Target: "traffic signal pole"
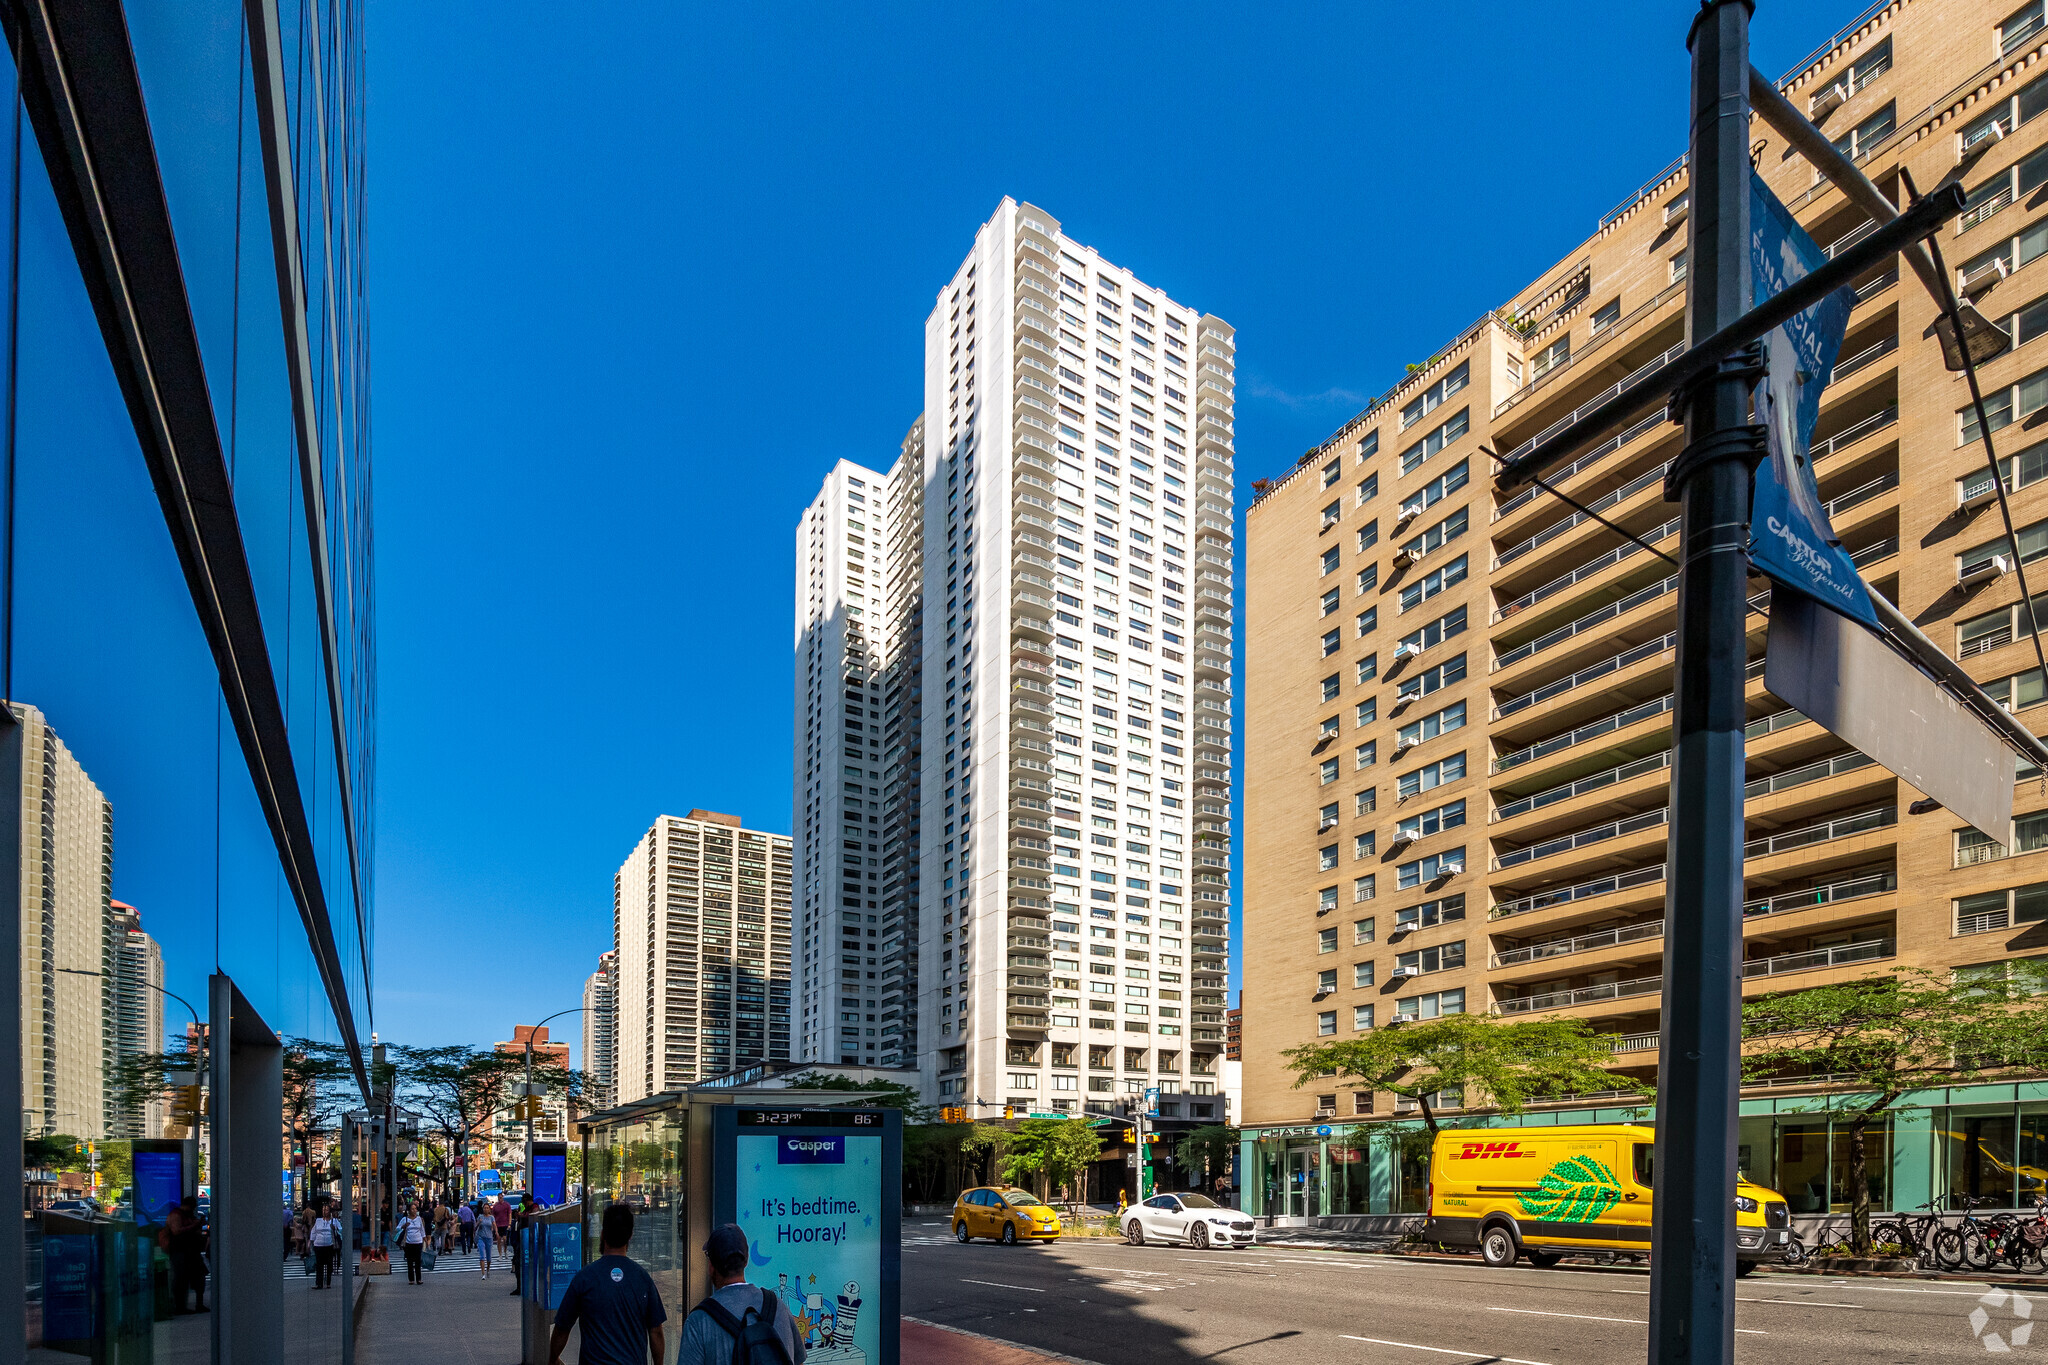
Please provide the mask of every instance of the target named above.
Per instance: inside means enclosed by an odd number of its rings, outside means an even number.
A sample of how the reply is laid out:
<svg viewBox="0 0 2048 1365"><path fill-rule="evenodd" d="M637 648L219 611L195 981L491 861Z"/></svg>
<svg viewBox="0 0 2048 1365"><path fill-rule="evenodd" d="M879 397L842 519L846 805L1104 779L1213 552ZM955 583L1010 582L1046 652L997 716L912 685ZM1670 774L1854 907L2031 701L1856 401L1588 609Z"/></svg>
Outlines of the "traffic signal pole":
<svg viewBox="0 0 2048 1365"><path fill-rule="evenodd" d="M1666 496L1681 501L1681 538L1662 1019L1657 1101L1649 1360L1656 1365L1727 1365L1733 1359L1735 1214L1733 1204L1738 1109L1746 638L1749 512L1754 469L1765 453L1763 427L1751 423L1751 390L1760 373L1760 352L1747 348L1724 359L1680 395L1687 443L1667 477ZM1692 57L1687 322L1688 340L1709 338L1745 315L1751 302L1748 30L1752 0L1703 0L1688 37Z"/></svg>

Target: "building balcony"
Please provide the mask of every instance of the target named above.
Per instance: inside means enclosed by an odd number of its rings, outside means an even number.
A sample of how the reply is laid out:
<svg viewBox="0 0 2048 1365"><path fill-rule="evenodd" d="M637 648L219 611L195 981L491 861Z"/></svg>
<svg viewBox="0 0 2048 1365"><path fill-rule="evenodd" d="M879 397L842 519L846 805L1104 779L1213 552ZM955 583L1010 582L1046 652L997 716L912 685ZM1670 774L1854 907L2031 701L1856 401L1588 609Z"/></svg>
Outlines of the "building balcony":
<svg viewBox="0 0 2048 1365"><path fill-rule="evenodd" d="M1606 589L1607 571L1647 553L1643 546L1630 539L1582 563L1575 568L1505 602L1493 612L1492 623L1498 627L1516 617L1515 626L1519 630L1552 626L1552 621L1540 617L1531 610L1546 601L1558 600L1550 616L1569 616L1576 613L1582 599ZM1679 518L1672 518L1639 536L1653 546L1679 532ZM1496 653L1504 655L1513 647L1502 639L1510 633L1506 630L1495 630Z"/></svg>
<svg viewBox="0 0 2048 1365"><path fill-rule="evenodd" d="M1669 519L1662 513L1662 484L1669 460L1633 474L1616 489L1591 499L1580 498L1589 511L1568 510L1517 541L1506 541L1503 533L1511 534L1520 529L1518 525L1495 526L1494 583L1497 591L1521 591L1520 581L1531 571L1509 572L1503 582L1503 572L1520 562L1529 562L1535 574L1543 574L1543 561L1528 558L1547 546L1554 546L1551 555L1575 563L1596 554L1602 541L1614 539L1616 535L1587 512L1598 513L1638 534ZM1553 515L1566 506L1553 500L1545 505Z"/></svg>
<svg viewBox="0 0 2048 1365"><path fill-rule="evenodd" d="M1664 600L1674 595L1678 577L1671 575L1632 590L1543 633L1497 653L1492 665L1493 685L1517 691L1540 672L1570 671L1614 651L1616 643L1627 647L1630 635L1641 635L1643 623L1661 624L1676 602Z"/></svg>

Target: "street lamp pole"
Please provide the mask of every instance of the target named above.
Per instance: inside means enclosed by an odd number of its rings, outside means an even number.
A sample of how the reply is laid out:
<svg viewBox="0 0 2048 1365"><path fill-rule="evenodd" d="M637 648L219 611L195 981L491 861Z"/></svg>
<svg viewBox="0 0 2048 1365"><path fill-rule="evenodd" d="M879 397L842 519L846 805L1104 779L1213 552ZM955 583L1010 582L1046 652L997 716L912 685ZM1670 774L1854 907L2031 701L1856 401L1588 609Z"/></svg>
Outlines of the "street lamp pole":
<svg viewBox="0 0 2048 1365"><path fill-rule="evenodd" d="M587 1007L577 1007L550 1014L529 1028L525 1042L525 1086L522 1098L526 1110L525 1175L529 1197L537 1199L533 1176L534 1117L533 1108L533 1046L535 1034L551 1020L574 1013L587 1012Z"/></svg>

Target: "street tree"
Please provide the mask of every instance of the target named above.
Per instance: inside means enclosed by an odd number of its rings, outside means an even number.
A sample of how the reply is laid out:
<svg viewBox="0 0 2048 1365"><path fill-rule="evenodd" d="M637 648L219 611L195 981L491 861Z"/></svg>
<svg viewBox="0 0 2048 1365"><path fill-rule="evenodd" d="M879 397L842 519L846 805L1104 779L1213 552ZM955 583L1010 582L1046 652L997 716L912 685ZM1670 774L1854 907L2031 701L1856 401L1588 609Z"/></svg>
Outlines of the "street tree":
<svg viewBox="0 0 2048 1365"><path fill-rule="evenodd" d="M1806 1103L1837 1113L1847 1136L1852 1244L1856 1256L1872 1255L1868 1133L1903 1096L1916 1090L1987 1078L2040 1072L2048 1058L2048 981L2028 964L2012 962L1990 973L1942 973L1903 967L1883 975L1766 996L1744 1004L1744 1081L1812 1079L1830 1092Z"/></svg>
<svg viewBox="0 0 2048 1365"><path fill-rule="evenodd" d="M1207 1125L1192 1130L1182 1137L1175 1149L1176 1159L1183 1169L1204 1171L1203 1184L1205 1191L1212 1187L1217 1176L1227 1169L1231 1154L1239 1149L1240 1131L1231 1125Z"/></svg>
<svg viewBox="0 0 2048 1365"><path fill-rule="evenodd" d="M1023 1120L1010 1134L998 1164L1004 1180L1022 1186L1035 1177L1040 1198L1049 1198L1054 1187L1069 1187L1077 1174L1098 1157L1102 1145L1100 1132L1082 1118L1045 1118Z"/></svg>
<svg viewBox="0 0 2048 1365"><path fill-rule="evenodd" d="M1324 1078L1334 1078L1342 1089L1390 1092L1417 1104L1431 1143L1440 1130L1435 1106L1445 1091L1457 1095L1460 1108L1490 1107L1504 1114L1518 1114L1531 1102L1595 1091L1621 1091L1648 1096L1652 1089L1638 1079L1606 1069L1613 1061L1612 1044L1578 1019L1506 1021L1492 1014L1454 1014L1425 1022L1399 1022L1347 1039L1301 1045L1282 1053L1287 1068L1296 1073L1295 1089Z"/></svg>
<svg viewBox="0 0 2048 1365"><path fill-rule="evenodd" d="M430 1162L437 1167L437 1178L447 1185L455 1161L465 1155L471 1140L488 1137L492 1116L508 1107L514 1098L513 1084L525 1077L525 1054L454 1044L435 1047L395 1046L388 1050L393 1057L397 1093L420 1111L430 1132L441 1140Z"/></svg>
<svg viewBox="0 0 2048 1365"><path fill-rule="evenodd" d="M879 1079L859 1080L842 1075L818 1071L806 1071L787 1078L783 1084L791 1089L848 1093L858 1092L872 1096L871 1103L877 1107L897 1109L903 1113L905 1125L930 1123L939 1113L935 1107L924 1104L915 1088L904 1084Z"/></svg>

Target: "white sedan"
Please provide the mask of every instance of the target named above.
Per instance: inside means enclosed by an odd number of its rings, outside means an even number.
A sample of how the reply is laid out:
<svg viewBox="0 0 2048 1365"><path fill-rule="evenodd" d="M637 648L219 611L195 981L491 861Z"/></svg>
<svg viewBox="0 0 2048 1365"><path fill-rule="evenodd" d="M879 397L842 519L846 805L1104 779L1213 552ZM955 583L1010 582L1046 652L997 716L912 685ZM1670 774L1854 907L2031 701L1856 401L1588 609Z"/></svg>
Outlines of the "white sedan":
<svg viewBox="0 0 2048 1365"><path fill-rule="evenodd" d="M1130 1244L1142 1246L1148 1241L1183 1242L1196 1248L1219 1247L1233 1248L1255 1244L1254 1222L1244 1213L1221 1206L1199 1193L1189 1193L1157 1195L1126 1211L1123 1231Z"/></svg>

